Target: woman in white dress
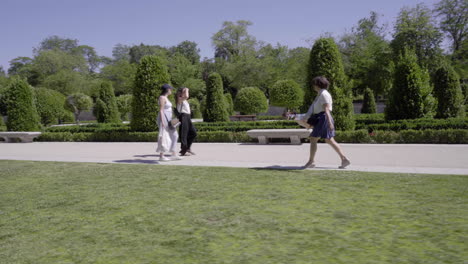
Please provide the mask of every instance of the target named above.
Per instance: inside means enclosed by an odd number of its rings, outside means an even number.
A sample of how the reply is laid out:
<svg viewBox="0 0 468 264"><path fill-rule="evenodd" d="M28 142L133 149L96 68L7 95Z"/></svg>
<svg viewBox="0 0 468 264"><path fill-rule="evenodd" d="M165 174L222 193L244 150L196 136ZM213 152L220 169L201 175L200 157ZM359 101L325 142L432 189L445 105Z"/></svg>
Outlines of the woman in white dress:
<svg viewBox="0 0 468 264"><path fill-rule="evenodd" d="M156 151L160 153L160 161L180 160L182 158L177 155L176 151L176 147L178 138L178 134L176 128L170 128L169 123L172 118L172 104L168 98L168 96L172 94L173 87L168 84L165 84L161 87L162 91L158 103L160 108L157 119L158 126L159 128L158 143ZM172 154L171 158L168 158L163 155L167 152L173 153Z"/></svg>

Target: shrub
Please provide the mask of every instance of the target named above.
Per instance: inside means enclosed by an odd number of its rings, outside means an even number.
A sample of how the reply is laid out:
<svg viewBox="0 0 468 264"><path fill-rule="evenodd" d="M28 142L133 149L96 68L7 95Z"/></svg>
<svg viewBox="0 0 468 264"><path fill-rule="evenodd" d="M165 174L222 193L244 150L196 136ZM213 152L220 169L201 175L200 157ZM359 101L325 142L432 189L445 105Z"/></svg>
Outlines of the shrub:
<svg viewBox="0 0 468 264"><path fill-rule="evenodd" d="M376 104L374 95L373 91L369 88L366 88L364 95L363 105L362 106L361 113L376 113Z"/></svg>
<svg viewBox="0 0 468 264"><path fill-rule="evenodd" d="M160 88L164 83L169 83L170 79L167 69L161 58L151 55L142 58L138 67L135 79L133 91L132 116L131 127L133 131L153 131L157 130L157 125L156 121L158 113L158 99L160 92Z"/></svg>
<svg viewBox="0 0 468 264"><path fill-rule="evenodd" d="M76 122L74 114L72 112L68 111L64 110L66 111L62 111L59 117L59 122L60 124L67 123L74 123Z"/></svg>
<svg viewBox="0 0 468 264"><path fill-rule="evenodd" d="M424 114L422 90L424 85L423 78L423 73L417 62L417 57L414 51L406 50L400 57L395 69L394 78L394 82L385 111L386 120L413 119L423 117Z"/></svg>
<svg viewBox="0 0 468 264"><path fill-rule="evenodd" d="M98 95L94 109L94 114L96 118L99 123L116 123L121 122L120 118L120 114L118 110L114 90L111 83L107 81L102 82L99 90Z"/></svg>
<svg viewBox="0 0 468 264"><path fill-rule="evenodd" d="M117 105L118 111L119 111L121 120L125 121L129 120L129 113L131 112L132 100L133 100L132 95L128 94L124 94L126 95L121 95L116 98Z"/></svg>
<svg viewBox="0 0 468 264"><path fill-rule="evenodd" d="M229 117L225 103L223 92L223 85L221 77L218 73L211 73L208 78L206 85L207 89L206 100L204 103L204 108L203 117L205 122L217 122L228 121Z"/></svg>
<svg viewBox="0 0 468 264"><path fill-rule="evenodd" d="M263 92L259 89L255 87L247 87L241 89L238 93L235 99L234 106L235 110L240 112L243 114L255 114L268 111L268 103L266 98Z"/></svg>
<svg viewBox="0 0 468 264"><path fill-rule="evenodd" d="M45 88L35 88L37 110L42 124L48 126L46 125L57 124L60 118L64 116L65 111L64 106L66 98L64 95L57 91Z"/></svg>
<svg viewBox="0 0 468 264"><path fill-rule="evenodd" d="M463 95L460 84L459 78L457 74L450 65L444 65L438 69L435 73L434 82L434 93L438 101L436 118L463 117L465 112L463 101Z"/></svg>
<svg viewBox="0 0 468 264"><path fill-rule="evenodd" d="M81 93L76 93L67 97L67 98L65 102L65 108L73 113L75 117L76 122L79 123L79 116L82 111L86 111L90 110L93 104L91 97Z"/></svg>
<svg viewBox="0 0 468 264"><path fill-rule="evenodd" d="M203 99L206 94L206 84L203 80L199 79L189 78L183 83L182 87L186 87L190 89L190 97L192 98L196 98L200 101Z"/></svg>
<svg viewBox="0 0 468 264"><path fill-rule="evenodd" d="M202 118L202 114L199 101L195 98L190 98L188 101L190 105L191 110L191 114L192 118Z"/></svg>
<svg viewBox="0 0 468 264"><path fill-rule="evenodd" d="M290 109L298 109L302 105L304 98L304 93L301 87L295 81L291 80L278 80L272 87L270 91L270 105L289 108Z"/></svg>
<svg viewBox="0 0 468 264"><path fill-rule="evenodd" d="M314 77L319 76L325 76L330 82L329 91L333 98L333 115L335 123L335 127L339 130L354 130L354 123L353 116L354 110L352 101L353 99L350 87L347 82L340 53L336 44L332 38L321 38L315 42L310 53L308 68L308 73L304 104L302 110L306 112L313 100L313 98L316 94L312 87L311 82Z"/></svg>
<svg viewBox="0 0 468 264"><path fill-rule="evenodd" d="M229 93L225 93L227 94L224 94L225 100L227 107L228 115L230 116L234 114L234 103L232 97L233 96Z"/></svg>
<svg viewBox="0 0 468 264"><path fill-rule="evenodd" d="M8 119L6 123L8 131L36 131L40 129L39 118L36 107L33 90L25 80L19 79L14 79L8 87L5 93L6 107Z"/></svg>

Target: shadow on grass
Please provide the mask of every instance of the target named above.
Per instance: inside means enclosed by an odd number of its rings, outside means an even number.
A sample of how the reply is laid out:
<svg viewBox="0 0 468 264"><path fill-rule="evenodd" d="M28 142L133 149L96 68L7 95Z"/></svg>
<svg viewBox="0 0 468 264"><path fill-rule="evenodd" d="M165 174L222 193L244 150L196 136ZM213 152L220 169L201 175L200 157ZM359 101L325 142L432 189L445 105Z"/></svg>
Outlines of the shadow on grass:
<svg viewBox="0 0 468 264"><path fill-rule="evenodd" d="M112 162L121 163L125 163L142 164L160 164L159 162L155 160L151 160L135 159L128 159L126 160L115 160Z"/></svg>

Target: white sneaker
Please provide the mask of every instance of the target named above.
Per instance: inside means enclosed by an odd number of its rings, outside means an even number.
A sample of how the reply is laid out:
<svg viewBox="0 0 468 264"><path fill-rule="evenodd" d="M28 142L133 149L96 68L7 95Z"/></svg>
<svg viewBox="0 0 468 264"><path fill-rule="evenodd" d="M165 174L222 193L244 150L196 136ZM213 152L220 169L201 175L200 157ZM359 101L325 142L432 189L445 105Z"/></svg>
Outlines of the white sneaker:
<svg viewBox="0 0 468 264"><path fill-rule="evenodd" d="M166 162L172 160L166 157L160 157L159 161Z"/></svg>
<svg viewBox="0 0 468 264"><path fill-rule="evenodd" d="M182 160L183 158L177 155L172 155L170 159L173 160Z"/></svg>

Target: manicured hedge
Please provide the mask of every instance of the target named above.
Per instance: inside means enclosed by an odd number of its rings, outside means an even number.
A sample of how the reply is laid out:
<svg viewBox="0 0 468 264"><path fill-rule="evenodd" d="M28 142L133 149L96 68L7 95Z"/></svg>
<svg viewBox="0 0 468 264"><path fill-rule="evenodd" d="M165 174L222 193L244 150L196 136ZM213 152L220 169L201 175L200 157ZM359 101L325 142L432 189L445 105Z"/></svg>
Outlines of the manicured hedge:
<svg viewBox="0 0 468 264"><path fill-rule="evenodd" d="M369 134L367 130L345 131L337 131L336 136L336 140L341 143L413 143L417 144L421 143L428 144L468 144L468 129L451 129L439 130L429 129L427 130L408 130L399 132L391 131L375 131ZM90 142L156 142L158 132L135 132L121 131L101 132L79 132L75 133L67 132L45 132L36 140L41 141L63 141ZM214 132L199 132L195 142L225 142L229 143L248 142L256 142L256 140L247 136L246 132L212 131Z"/></svg>
<svg viewBox="0 0 468 264"><path fill-rule="evenodd" d="M357 123L356 129L380 130L391 131L401 131L410 129L415 130L440 129L468 129L468 120L464 118L452 118L450 119L424 119L404 120L392 121L385 123L375 124Z"/></svg>

